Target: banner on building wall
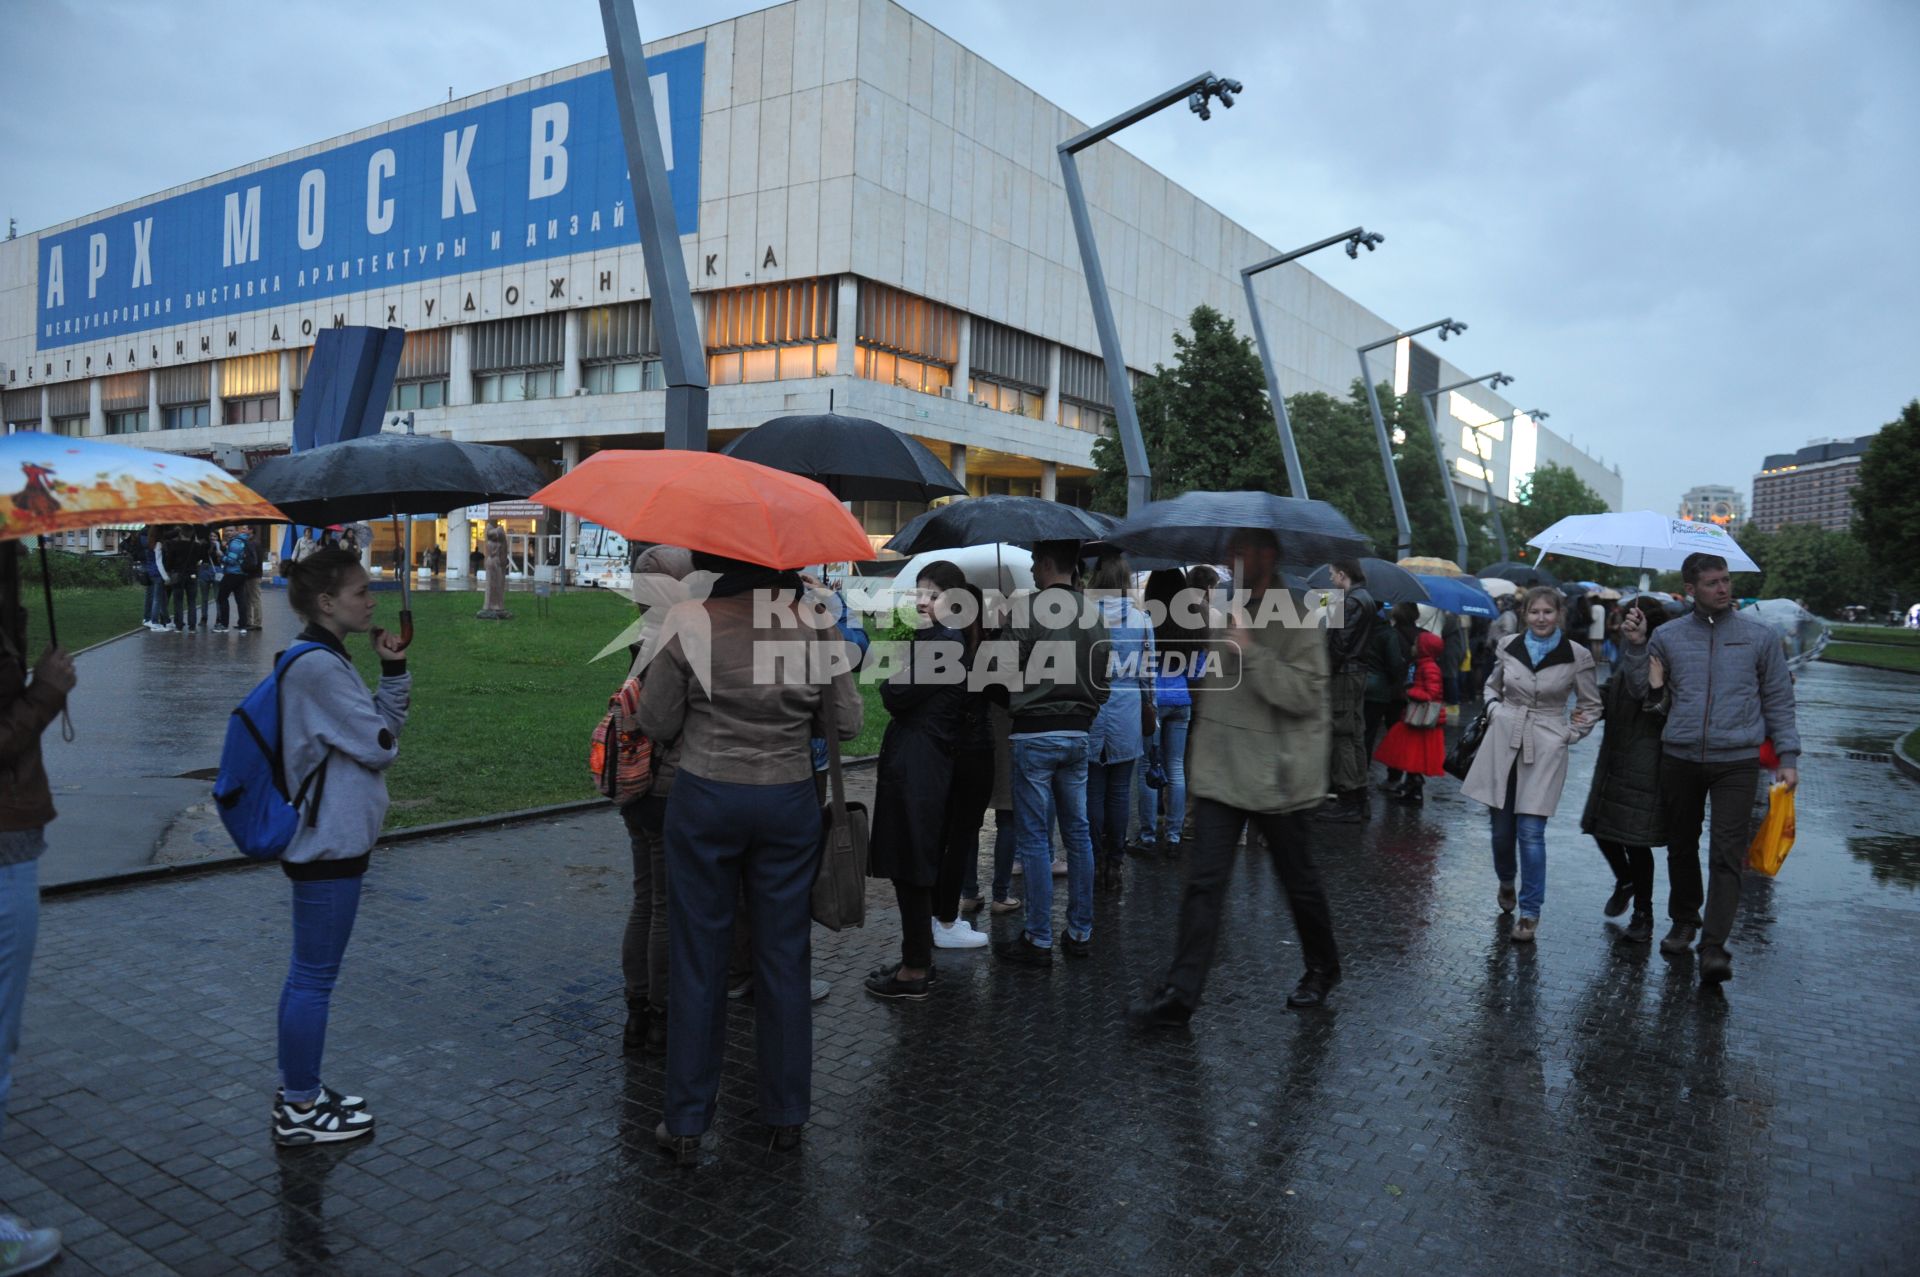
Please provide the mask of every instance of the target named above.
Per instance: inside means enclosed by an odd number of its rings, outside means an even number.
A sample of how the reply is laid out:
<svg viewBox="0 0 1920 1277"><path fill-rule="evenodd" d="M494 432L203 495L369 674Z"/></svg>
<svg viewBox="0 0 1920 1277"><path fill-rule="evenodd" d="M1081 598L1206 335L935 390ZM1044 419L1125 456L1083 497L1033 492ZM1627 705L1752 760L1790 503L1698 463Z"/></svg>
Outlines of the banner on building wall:
<svg viewBox="0 0 1920 1277"><path fill-rule="evenodd" d="M69 228L40 239L36 336L40 350L174 325L637 243L638 234L611 74L603 70L411 125ZM682 235L698 231L704 43L648 57L649 79L661 128L676 218Z"/></svg>

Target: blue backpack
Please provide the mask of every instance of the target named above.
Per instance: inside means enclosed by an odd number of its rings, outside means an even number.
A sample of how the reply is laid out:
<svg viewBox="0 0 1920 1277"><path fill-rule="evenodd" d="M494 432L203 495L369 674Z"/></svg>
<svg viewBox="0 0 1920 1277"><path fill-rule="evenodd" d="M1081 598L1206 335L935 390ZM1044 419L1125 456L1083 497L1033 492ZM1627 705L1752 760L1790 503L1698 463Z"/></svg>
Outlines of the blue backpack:
<svg viewBox="0 0 1920 1277"><path fill-rule="evenodd" d="M281 733L280 683L291 663L310 652L327 650L323 643L298 643L277 658L275 667L232 712L213 795L222 821L239 850L251 857L274 860L284 853L300 826L302 806L306 808L308 825L315 824L325 781L326 760L293 791L285 775Z"/></svg>

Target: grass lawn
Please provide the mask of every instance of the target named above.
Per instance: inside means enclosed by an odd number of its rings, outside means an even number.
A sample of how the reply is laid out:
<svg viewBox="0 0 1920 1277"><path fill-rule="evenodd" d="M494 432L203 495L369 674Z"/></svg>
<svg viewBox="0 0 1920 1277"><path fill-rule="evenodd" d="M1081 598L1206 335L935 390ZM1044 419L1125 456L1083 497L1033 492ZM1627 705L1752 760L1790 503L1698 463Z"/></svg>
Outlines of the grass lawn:
<svg viewBox="0 0 1920 1277"><path fill-rule="evenodd" d="M1893 671L1920 674L1920 645L1906 646L1878 645L1836 641L1829 643L1823 653L1823 659L1875 667Z"/></svg>
<svg viewBox="0 0 1920 1277"><path fill-rule="evenodd" d="M1920 649L1920 630L1911 630L1897 627L1834 625L1831 630L1835 641L1849 643L1889 644Z"/></svg>
<svg viewBox="0 0 1920 1277"><path fill-rule="evenodd" d="M1920 728L1916 728L1905 736L1902 742L1902 747L1910 758L1920 759Z"/></svg>
<svg viewBox="0 0 1920 1277"><path fill-rule="evenodd" d="M628 667L624 650L593 664L590 659L634 619L633 605L621 594L588 590L553 597L547 618L537 616L531 595L509 595L512 622L482 622L473 618L482 598L477 592L415 595L416 638L409 654L414 681L413 704L399 759L388 778L393 803L387 827L398 828L594 797L585 762L591 733ZM848 754L876 753L884 722L876 687L868 687L867 727ZM379 667L365 644L352 645L363 676L374 677Z"/></svg>
<svg viewBox="0 0 1920 1277"><path fill-rule="evenodd" d="M145 591L139 586L54 590L54 611L60 642L71 653L139 627ZM27 654L30 662L37 659L47 639L46 608L38 578L23 583L23 602L27 615Z"/></svg>

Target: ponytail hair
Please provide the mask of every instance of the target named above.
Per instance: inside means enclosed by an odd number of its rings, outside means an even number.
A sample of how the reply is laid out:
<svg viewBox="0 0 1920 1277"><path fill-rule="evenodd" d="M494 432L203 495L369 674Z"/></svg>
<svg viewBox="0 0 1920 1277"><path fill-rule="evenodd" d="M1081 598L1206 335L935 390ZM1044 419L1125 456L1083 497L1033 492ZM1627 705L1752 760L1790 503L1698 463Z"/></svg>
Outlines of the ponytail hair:
<svg viewBox="0 0 1920 1277"><path fill-rule="evenodd" d="M288 579L288 597L292 609L306 621L317 621L316 611L320 596L338 594L354 572L365 572L359 557L351 551L339 548L328 548L316 551L291 566Z"/></svg>

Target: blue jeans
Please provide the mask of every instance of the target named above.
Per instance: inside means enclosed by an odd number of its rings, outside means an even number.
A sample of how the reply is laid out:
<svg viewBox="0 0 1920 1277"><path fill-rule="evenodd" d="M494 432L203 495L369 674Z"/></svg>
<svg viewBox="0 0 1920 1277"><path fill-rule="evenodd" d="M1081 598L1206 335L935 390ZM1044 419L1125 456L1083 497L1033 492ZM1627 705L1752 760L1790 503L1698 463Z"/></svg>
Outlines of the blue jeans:
<svg viewBox="0 0 1920 1277"><path fill-rule="evenodd" d="M1026 874L1026 933L1034 946L1052 948L1053 882L1051 867L1051 828L1057 816L1068 865L1067 931L1077 941L1092 937L1094 864L1087 814L1088 739L1084 733L1017 736L1011 740L1012 784L1016 818L1016 847Z"/></svg>
<svg viewBox="0 0 1920 1277"><path fill-rule="evenodd" d="M361 896L362 877L292 882L293 949L289 971L279 1004L278 1055L281 1082L287 1101L304 1104L317 1099L321 1089L321 1067L330 1003L344 951L351 936Z"/></svg>
<svg viewBox="0 0 1920 1277"><path fill-rule="evenodd" d="M1129 797L1138 759L1114 762L1090 762L1088 766L1087 805L1090 841L1098 857L1107 859L1118 858L1123 854Z"/></svg>
<svg viewBox="0 0 1920 1277"><path fill-rule="evenodd" d="M157 577L149 575L143 617L143 621L154 623L166 623L169 619L167 612L169 587Z"/></svg>
<svg viewBox="0 0 1920 1277"><path fill-rule="evenodd" d="M0 1130L4 1129L7 1102L10 1096L12 1063L19 1044L23 1008L37 936L39 909L37 859L30 859L0 867ZM45 849L41 830L0 833L0 845L13 844L23 852Z"/></svg>
<svg viewBox="0 0 1920 1277"><path fill-rule="evenodd" d="M664 817L668 913L668 1028L664 1124L674 1136L701 1135L711 1124L720 1087L727 1023L727 977L739 898L743 885L752 956L759 1118L770 1126L802 1125L810 1113L812 1043L810 894L823 843L820 809L813 780L765 785L719 782L681 770L675 774Z"/></svg>
<svg viewBox="0 0 1920 1277"><path fill-rule="evenodd" d="M1170 847L1179 844L1185 819L1186 803L1185 754L1191 719L1191 705L1166 707L1159 712L1158 747L1167 778L1168 804L1166 841ZM1160 792L1146 786L1144 778L1146 769L1144 760L1135 778L1139 795L1138 807L1142 842L1152 842L1158 835L1158 808Z"/></svg>
<svg viewBox="0 0 1920 1277"><path fill-rule="evenodd" d="M1497 877L1503 883L1515 882L1517 845L1519 873L1518 915L1538 919L1544 903L1546 871L1545 833L1547 817L1515 813L1517 766L1509 779L1505 807L1491 811L1492 850Z"/></svg>

